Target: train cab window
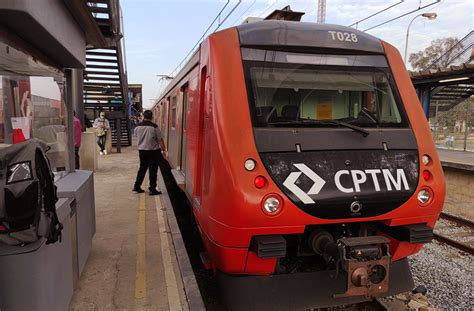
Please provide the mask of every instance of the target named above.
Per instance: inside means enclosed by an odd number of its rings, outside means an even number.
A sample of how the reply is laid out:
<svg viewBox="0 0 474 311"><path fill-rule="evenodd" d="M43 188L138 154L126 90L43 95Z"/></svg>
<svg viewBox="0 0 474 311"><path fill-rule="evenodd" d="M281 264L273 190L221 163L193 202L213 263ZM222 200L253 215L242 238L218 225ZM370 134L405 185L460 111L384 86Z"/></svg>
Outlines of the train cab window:
<svg viewBox="0 0 474 311"><path fill-rule="evenodd" d="M176 127L177 109L177 96L173 96L172 98L171 113L171 128L174 130Z"/></svg>
<svg viewBox="0 0 474 311"><path fill-rule="evenodd" d="M378 55L373 56L361 55L317 55L243 49L244 64L249 98L254 126L299 126L310 127L324 125L324 120L337 120L365 127L406 127L407 123L403 108L398 99L388 66L384 56Z"/></svg>

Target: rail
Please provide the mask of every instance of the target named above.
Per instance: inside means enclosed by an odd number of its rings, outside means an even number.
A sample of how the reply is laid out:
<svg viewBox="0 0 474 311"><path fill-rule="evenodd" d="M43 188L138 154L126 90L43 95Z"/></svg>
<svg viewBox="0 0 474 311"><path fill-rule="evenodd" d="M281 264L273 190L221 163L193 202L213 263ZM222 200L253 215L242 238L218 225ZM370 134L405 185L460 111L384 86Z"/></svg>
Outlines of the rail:
<svg viewBox="0 0 474 311"><path fill-rule="evenodd" d="M453 239L442 234L434 233L434 239L442 243L446 244L463 251L469 253L470 255L474 255L474 248L467 244ZM472 221L456 216L442 212L440 215L440 218L451 221L461 226L467 227L471 229L474 229L474 224Z"/></svg>

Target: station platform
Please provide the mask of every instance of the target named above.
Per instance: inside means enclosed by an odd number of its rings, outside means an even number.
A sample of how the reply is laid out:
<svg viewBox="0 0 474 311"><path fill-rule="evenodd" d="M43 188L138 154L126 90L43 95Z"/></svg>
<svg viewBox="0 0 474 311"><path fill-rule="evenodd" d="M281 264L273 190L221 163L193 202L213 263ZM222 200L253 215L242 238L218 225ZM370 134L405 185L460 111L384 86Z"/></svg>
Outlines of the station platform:
<svg viewBox="0 0 474 311"><path fill-rule="evenodd" d="M114 153L99 157L99 170L94 173L94 182L96 205L96 222L97 229L87 263L75 289L73 298L70 304L70 310L188 310L189 306L179 265L176 249L171 235L174 230L170 230L166 207L166 190L160 174L159 179L164 195L150 196L147 192L138 194L131 191L138 168L138 153L135 147L126 147L120 154ZM142 189L148 189L148 176L146 176Z"/></svg>
<svg viewBox="0 0 474 311"><path fill-rule="evenodd" d="M474 171L474 152L458 151L454 150L442 149L437 149L437 151L441 161L443 167L447 167L465 170Z"/></svg>
<svg viewBox="0 0 474 311"><path fill-rule="evenodd" d="M443 209L444 211L470 219L474 219L474 194L471 190L474 186L474 152L459 151L443 149L437 149L437 150L444 172L446 187L446 196Z"/></svg>

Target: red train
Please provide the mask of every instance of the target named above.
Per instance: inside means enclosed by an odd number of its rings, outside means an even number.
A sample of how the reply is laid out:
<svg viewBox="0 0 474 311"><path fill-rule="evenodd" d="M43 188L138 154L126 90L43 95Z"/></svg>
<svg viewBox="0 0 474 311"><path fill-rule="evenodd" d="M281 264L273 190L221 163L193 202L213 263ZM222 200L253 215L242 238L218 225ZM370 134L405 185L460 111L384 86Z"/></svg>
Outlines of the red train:
<svg viewBox="0 0 474 311"><path fill-rule="evenodd" d="M423 244L431 241L434 225L442 208L445 195L444 177L426 119L398 51L388 43L360 31L342 26L282 21L262 21L233 27L210 35L166 89L154 108L157 121L163 131L175 177L188 195L212 267L228 290L224 297L240 297L234 307L265 308L272 304L291 309L324 306L353 302L412 289L413 283L406 257L419 251Z"/></svg>

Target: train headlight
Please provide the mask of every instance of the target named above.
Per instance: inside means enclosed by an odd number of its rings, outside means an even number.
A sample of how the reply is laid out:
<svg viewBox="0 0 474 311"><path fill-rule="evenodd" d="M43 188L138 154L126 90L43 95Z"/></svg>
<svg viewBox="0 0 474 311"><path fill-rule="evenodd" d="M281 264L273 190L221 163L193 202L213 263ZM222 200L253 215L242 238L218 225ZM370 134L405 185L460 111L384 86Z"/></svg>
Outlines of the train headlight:
<svg viewBox="0 0 474 311"><path fill-rule="evenodd" d="M272 216L279 214L281 212L283 204L282 199L277 195L272 194L265 197L262 203L262 209L265 214Z"/></svg>
<svg viewBox="0 0 474 311"><path fill-rule="evenodd" d="M244 164L244 166L247 171L251 171L255 169L256 165L255 161L252 159L247 159Z"/></svg>
<svg viewBox="0 0 474 311"><path fill-rule="evenodd" d="M430 157L427 155L423 155L422 159L422 163L425 165L428 165L431 161Z"/></svg>
<svg viewBox="0 0 474 311"><path fill-rule="evenodd" d="M424 189L423 189L419 191L417 197L418 200L421 205L426 205L430 202L431 198L431 194L428 190Z"/></svg>

